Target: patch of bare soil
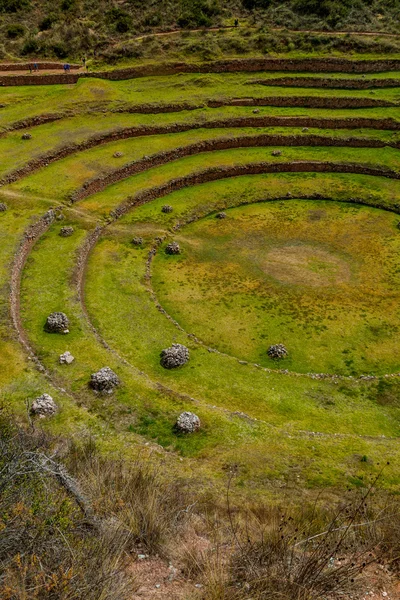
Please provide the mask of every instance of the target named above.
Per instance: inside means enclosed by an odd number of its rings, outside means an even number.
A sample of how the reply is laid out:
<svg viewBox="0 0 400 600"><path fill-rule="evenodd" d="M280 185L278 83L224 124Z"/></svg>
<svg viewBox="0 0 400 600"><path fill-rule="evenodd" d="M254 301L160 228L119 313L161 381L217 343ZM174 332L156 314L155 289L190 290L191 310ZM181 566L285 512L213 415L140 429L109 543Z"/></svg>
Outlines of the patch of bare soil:
<svg viewBox="0 0 400 600"><path fill-rule="evenodd" d="M284 283L306 285L314 287L323 286L336 285L349 282L351 278L351 271L349 265L341 258L324 249L302 244L298 244L274 248L268 252L262 268L267 274Z"/></svg>
<svg viewBox="0 0 400 600"><path fill-rule="evenodd" d="M162 598L164 600L185 600L196 597L196 591L201 591L201 584L194 581L189 581L183 577L181 570L173 564L156 557L148 557L136 560L129 569L130 573L135 579L138 587L131 600L150 600Z"/></svg>

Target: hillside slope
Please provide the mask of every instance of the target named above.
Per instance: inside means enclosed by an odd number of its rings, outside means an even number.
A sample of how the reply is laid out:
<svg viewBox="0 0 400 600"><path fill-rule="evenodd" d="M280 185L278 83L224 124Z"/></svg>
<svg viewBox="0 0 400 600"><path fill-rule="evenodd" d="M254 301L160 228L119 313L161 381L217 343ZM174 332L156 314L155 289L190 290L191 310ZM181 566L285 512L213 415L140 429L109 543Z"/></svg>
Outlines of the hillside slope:
<svg viewBox="0 0 400 600"><path fill-rule="evenodd" d="M101 0L97 2L90 0L0 0L0 59L9 59L24 56L47 56L61 59L103 53L107 56L116 44L126 45L129 40L143 34L178 29L189 29L220 26L233 26L235 19L263 30L278 27L307 30L325 30L368 31L397 33L400 13L400 0L368 2L364 0L353 2L346 0L327 1L289 0L169 0L163 2L155 0L144 5L138 0ZM263 52L276 51L290 51L290 41L278 44L272 40L261 40L259 50ZM237 54L247 52L246 43L234 43ZM186 49L190 54L196 49ZM142 52L136 49L139 58ZM314 42L318 49L320 43Z"/></svg>

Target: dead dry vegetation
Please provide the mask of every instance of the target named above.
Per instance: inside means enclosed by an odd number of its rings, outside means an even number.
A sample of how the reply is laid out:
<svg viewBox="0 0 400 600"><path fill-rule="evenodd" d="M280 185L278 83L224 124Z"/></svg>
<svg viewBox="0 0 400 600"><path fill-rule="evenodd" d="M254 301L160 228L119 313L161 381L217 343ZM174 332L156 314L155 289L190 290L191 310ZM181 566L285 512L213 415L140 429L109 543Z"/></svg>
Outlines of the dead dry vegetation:
<svg viewBox="0 0 400 600"><path fill-rule="evenodd" d="M367 581L370 568L380 568L382 589L398 579L400 571L400 512L393 496L389 498L379 490L379 476L366 488L344 495L339 501L320 497L302 502L286 500L280 505L263 501L247 503L230 491L236 474L234 469L228 470L225 490L198 489L188 480L165 478L160 468L139 457L130 464L120 459L105 458L98 451L92 439L69 441L49 435L38 428L17 426L3 408L0 413L0 597L5 600L46 599L126 600L138 597L152 598L154 590L142 586L147 567L154 560L170 565L166 584L174 583L172 596L167 584L163 597L209 600L270 599L307 600L355 597ZM185 597L179 594L180 587L185 590Z"/></svg>

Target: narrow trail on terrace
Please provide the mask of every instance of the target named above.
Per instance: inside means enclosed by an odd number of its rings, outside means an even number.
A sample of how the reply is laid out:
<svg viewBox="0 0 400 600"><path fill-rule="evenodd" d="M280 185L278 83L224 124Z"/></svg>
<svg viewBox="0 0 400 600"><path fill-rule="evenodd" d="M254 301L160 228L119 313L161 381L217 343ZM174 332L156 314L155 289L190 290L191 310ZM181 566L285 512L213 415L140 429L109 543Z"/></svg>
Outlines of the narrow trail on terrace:
<svg viewBox="0 0 400 600"><path fill-rule="evenodd" d="M396 38L400 37L400 34L368 31L346 31L342 30L338 31L333 31L306 29L289 29L281 27L272 27L269 31L302 34L318 34L332 36L343 36L347 35L368 36L378 36ZM236 27L234 25L230 26L225 26L205 28L187 29L182 29L165 32L160 32L140 35L132 38L139 41L145 39L155 37L161 37L175 35L201 32L202 33L207 32L242 29L247 30L258 30L259 28L255 26L241 25Z"/></svg>

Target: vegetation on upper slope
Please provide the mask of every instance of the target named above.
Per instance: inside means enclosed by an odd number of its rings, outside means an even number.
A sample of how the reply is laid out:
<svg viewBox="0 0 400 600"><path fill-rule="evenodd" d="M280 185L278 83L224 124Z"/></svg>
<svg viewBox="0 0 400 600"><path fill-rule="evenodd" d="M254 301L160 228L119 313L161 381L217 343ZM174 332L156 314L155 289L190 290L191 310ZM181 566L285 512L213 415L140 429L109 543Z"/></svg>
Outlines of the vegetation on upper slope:
<svg viewBox="0 0 400 600"><path fill-rule="evenodd" d="M96 2L92 0L0 0L1 31L3 42L0 46L0 58L4 59L21 56L47 56L60 59L90 57L94 51L108 59L119 54L134 58L154 55L156 46L166 54L202 55L207 58L222 52L226 54L242 54L248 52L289 52L295 50L332 50L337 44L329 37L313 35L305 39L286 35L268 34L269 28L280 27L292 29L369 31L397 33L397 25L400 13L400 0L376 0L372 3L362 0L355 2L348 0L323 1L293 0L170 0L166 2L156 1L145 5L138 0L127 0L123 3L107 0ZM255 28L254 36L249 32L246 38L235 35L214 37L204 45L204 40L152 40L149 48L144 44L129 44L132 38L144 34L175 29L185 29L232 26L236 19ZM353 50L362 49L367 52L375 43L367 40L352 40L348 45ZM375 48L390 51L394 43L381 41ZM346 52L349 48L342 45L341 50Z"/></svg>

